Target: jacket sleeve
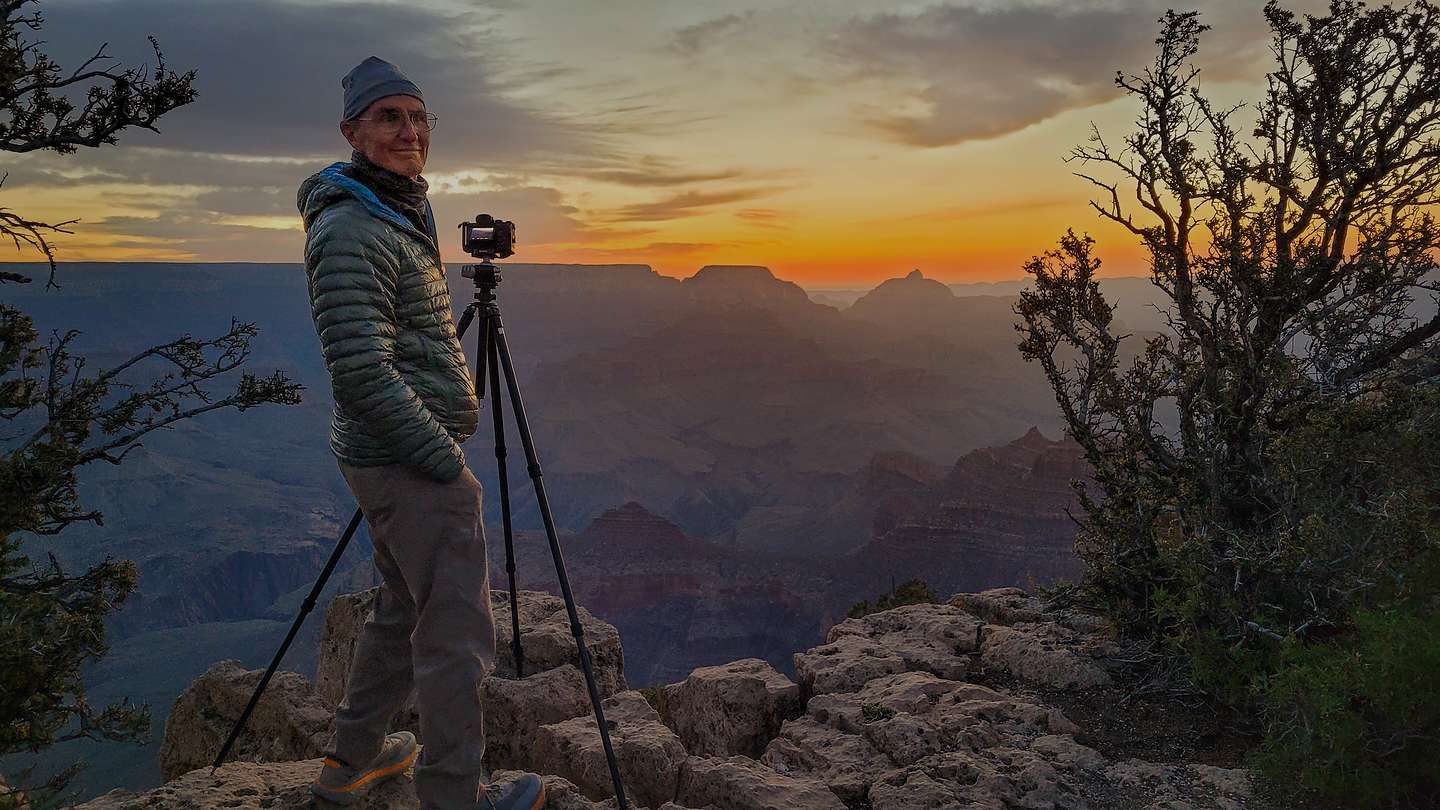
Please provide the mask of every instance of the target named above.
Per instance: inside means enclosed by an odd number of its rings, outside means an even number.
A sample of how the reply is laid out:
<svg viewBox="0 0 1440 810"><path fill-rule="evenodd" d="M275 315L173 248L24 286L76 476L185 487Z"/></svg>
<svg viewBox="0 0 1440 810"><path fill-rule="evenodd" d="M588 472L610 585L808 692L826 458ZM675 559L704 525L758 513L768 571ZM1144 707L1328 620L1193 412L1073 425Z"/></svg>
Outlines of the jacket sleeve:
<svg viewBox="0 0 1440 810"><path fill-rule="evenodd" d="M394 367L397 335L395 305L398 295L398 266L379 242L333 233L307 246L306 264L309 271L312 309L336 403L387 446L395 458L419 467L435 480L450 482L461 474L464 464L463 451Z"/></svg>

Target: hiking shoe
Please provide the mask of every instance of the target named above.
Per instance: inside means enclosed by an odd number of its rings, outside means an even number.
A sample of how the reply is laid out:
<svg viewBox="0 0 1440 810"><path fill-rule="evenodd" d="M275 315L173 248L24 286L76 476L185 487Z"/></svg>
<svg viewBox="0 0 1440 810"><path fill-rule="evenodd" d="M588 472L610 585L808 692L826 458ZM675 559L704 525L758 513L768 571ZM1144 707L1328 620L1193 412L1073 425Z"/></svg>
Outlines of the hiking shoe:
<svg viewBox="0 0 1440 810"><path fill-rule="evenodd" d="M320 773L311 785L311 793L333 804L344 805L352 804L359 800L365 791L375 784L402 773L414 763L418 754L417 740L411 732L402 731L390 734L386 737L380 754L365 768L357 769L332 756L326 756Z"/></svg>
<svg viewBox="0 0 1440 810"><path fill-rule="evenodd" d="M546 798L544 786L539 776L532 773L525 773L513 779L503 783L488 784L483 786L476 810L537 810L545 806Z"/></svg>

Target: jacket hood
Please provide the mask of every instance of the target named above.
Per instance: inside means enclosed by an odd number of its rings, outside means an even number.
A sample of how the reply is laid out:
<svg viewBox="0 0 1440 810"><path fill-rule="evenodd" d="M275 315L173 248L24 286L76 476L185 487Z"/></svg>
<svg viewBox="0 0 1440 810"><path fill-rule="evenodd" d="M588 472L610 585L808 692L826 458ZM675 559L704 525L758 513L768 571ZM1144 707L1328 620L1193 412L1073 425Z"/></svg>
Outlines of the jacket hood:
<svg viewBox="0 0 1440 810"><path fill-rule="evenodd" d="M304 227L307 231L320 213L330 206L348 199L358 199L369 213L398 227L426 238L438 249L438 242L433 229L434 215L427 199L426 204L426 218L431 224L432 232L427 234L417 230L412 222L393 208L387 205L366 185L342 173L350 164L346 162L336 162L309 177L301 183L297 193L297 206L301 214Z"/></svg>

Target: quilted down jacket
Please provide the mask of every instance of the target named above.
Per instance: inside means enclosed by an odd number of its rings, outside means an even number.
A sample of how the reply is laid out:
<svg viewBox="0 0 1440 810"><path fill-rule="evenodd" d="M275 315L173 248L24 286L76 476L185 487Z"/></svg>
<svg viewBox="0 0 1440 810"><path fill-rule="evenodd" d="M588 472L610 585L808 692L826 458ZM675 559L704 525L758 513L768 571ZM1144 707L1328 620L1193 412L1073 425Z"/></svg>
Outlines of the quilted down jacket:
<svg viewBox="0 0 1440 810"><path fill-rule="evenodd" d="M427 234L382 201L367 186L340 173L347 163L336 163L304 180L296 197L306 231L305 264L313 318L331 380L335 406L329 444L339 460L356 467L402 463L415 465L437 481L448 482L460 475L465 462L460 443L475 432L479 409L470 372L452 320L450 296L432 225ZM427 221L434 223L427 203Z"/></svg>

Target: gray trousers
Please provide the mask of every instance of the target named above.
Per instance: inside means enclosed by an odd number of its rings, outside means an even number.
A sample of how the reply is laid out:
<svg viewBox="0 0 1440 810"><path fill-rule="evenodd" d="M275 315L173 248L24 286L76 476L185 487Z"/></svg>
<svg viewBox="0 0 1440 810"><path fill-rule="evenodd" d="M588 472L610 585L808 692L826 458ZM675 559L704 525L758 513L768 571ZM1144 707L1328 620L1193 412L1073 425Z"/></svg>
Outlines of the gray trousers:
<svg viewBox="0 0 1440 810"><path fill-rule="evenodd" d="M363 768L380 752L388 724L415 689L423 750L415 771L416 788L423 810L469 810L475 806L481 779L485 740L482 719L481 682L495 667L495 640L482 509L482 487L467 467L456 480L443 485L409 464L359 467L338 463L368 522L374 544L374 562L382 580L373 613L359 636L343 699L337 710L330 753L354 767Z"/></svg>

